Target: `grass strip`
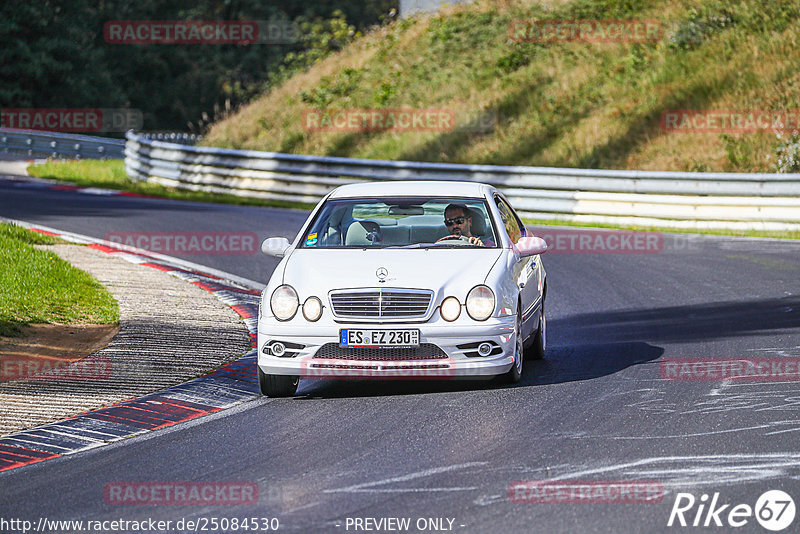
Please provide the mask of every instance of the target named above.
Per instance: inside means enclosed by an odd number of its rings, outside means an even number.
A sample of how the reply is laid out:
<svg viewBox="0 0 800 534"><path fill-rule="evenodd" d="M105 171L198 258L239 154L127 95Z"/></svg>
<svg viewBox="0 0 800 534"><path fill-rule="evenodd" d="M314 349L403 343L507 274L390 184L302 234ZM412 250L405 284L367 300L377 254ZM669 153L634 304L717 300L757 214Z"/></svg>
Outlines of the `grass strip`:
<svg viewBox="0 0 800 534"><path fill-rule="evenodd" d="M29 174L36 177L69 182L78 186L103 188L124 191L144 195L187 201L244 205L251 205L310 210L314 205L304 203L264 199L255 199L231 195L203 192L188 191L145 182L133 181L126 175L123 160L93 160L65 161L49 160L45 163L30 165L27 170Z"/></svg>
<svg viewBox="0 0 800 534"><path fill-rule="evenodd" d="M37 249L33 244L54 244L60 241L56 238L28 230L9 223L0 223L0 336L19 336L23 334L22 328L32 323L87 324L116 324L120 321L117 302L105 288L89 274L74 267L51 252Z"/></svg>

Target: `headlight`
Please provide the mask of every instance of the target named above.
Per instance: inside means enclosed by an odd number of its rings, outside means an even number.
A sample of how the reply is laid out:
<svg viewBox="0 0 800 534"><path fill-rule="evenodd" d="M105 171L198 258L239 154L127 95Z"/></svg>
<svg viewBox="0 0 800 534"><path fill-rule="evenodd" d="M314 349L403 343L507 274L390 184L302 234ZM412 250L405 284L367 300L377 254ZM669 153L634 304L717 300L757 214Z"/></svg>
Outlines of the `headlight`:
<svg viewBox="0 0 800 534"><path fill-rule="evenodd" d="M488 319L493 313L495 306L495 298L491 289L484 285L480 285L473 288L469 293L467 297L466 304L467 312L472 319L482 321Z"/></svg>
<svg viewBox="0 0 800 534"><path fill-rule="evenodd" d="M315 297L308 297L305 302L302 309L303 311L303 315L307 320L312 322L317 321L320 317L322 313L322 304L319 298Z"/></svg>
<svg viewBox="0 0 800 534"><path fill-rule="evenodd" d="M461 306L457 298L452 296L446 298L442 303L440 309L440 313L443 319L450 322L454 321L459 317L461 310Z"/></svg>
<svg viewBox="0 0 800 534"><path fill-rule="evenodd" d="M270 300L271 309L276 318L283 321L289 320L294 317L299 306L299 300L296 292L290 285L282 285L275 289Z"/></svg>

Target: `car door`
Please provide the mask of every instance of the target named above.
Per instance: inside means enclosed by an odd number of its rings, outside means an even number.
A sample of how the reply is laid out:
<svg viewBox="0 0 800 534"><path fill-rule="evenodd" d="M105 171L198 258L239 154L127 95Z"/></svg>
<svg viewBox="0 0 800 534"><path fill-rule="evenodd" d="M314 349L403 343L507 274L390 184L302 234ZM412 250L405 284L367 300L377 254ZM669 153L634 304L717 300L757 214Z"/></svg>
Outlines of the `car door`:
<svg viewBox="0 0 800 534"><path fill-rule="evenodd" d="M536 256L520 257L514 269L515 281L520 290L523 314L523 336L528 337L536 326L536 320L540 304L539 300L541 287L540 279L541 271L539 263L541 257ZM506 200L502 196L496 195L495 200L503 223L512 243L517 243L520 238L527 235L524 225Z"/></svg>

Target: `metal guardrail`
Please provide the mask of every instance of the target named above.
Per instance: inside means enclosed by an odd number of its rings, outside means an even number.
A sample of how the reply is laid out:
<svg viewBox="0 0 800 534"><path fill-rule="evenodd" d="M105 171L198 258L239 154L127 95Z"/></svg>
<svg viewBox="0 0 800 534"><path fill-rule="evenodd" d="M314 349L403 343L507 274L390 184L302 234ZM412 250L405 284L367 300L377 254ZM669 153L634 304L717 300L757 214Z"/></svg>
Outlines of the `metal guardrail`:
<svg viewBox="0 0 800 534"><path fill-rule="evenodd" d="M800 174L734 173L701 173L450 164L356 159L188 146L151 140L128 131L124 165L130 178L182 189L232 194L246 197L314 203L338 185L368 180L464 180L488 183L502 190L522 216L530 219L686 228L785 230L800 230Z"/></svg>
<svg viewBox="0 0 800 534"><path fill-rule="evenodd" d="M59 133L31 130L0 128L0 152L18 154L34 157L43 157L89 159L120 159L124 157L125 141L121 139L117 139L74 134Z"/></svg>

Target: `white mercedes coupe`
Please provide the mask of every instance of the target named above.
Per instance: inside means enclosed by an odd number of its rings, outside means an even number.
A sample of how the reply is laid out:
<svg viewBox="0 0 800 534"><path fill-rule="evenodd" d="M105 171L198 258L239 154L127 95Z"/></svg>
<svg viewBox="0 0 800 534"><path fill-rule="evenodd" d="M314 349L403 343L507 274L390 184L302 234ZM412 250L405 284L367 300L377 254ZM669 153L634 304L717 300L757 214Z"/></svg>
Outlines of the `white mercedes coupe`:
<svg viewBox="0 0 800 534"><path fill-rule="evenodd" d="M347 184L332 191L315 207L292 244L284 237L267 238L261 245L264 253L282 258L261 296L258 321L258 371L261 393L271 396L294 396L300 378L344 378L435 379L503 376L509 382L519 381L523 370L523 355L535 359L544 357L546 342L545 300L547 287L545 272L539 255L548 248L543 239L530 235L504 195L490 185L440 180Z"/></svg>

